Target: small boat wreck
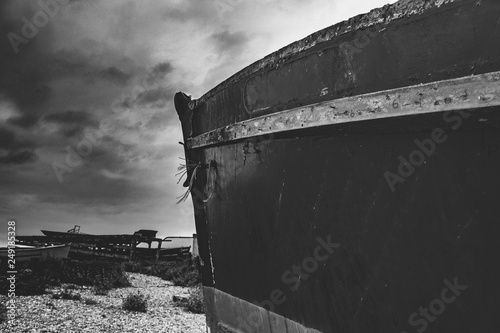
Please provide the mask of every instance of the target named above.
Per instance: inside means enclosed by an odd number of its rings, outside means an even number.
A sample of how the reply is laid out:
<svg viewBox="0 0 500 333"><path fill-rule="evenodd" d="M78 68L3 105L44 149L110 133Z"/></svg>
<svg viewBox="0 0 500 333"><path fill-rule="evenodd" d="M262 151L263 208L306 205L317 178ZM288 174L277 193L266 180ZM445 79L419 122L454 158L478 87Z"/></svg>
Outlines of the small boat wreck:
<svg viewBox="0 0 500 333"><path fill-rule="evenodd" d="M193 202L202 268L207 325L211 333L270 332L376 333L383 332L418 332L463 333L498 330L500 266L494 264L500 251L500 204L500 0L403 0L324 29L285 47L238 72L196 100L181 92L175 95L175 105L183 130L188 190Z"/></svg>
<svg viewBox="0 0 500 333"><path fill-rule="evenodd" d="M55 245L40 247L20 245L16 245L14 249L16 254L11 258L15 259L15 262L38 261L49 259L67 259L70 249L70 245ZM3 262L10 258L8 248L0 248L0 261Z"/></svg>
<svg viewBox="0 0 500 333"><path fill-rule="evenodd" d="M130 260L137 259L160 260L181 259L191 255L190 250L192 246L184 246L172 248L163 248L162 245L171 241L167 239L156 238L157 231L141 229L132 234L98 235L80 233L80 227L76 226L67 232L41 230L44 236L16 236L17 244L28 245L71 244L71 248L69 254L69 258L80 259L96 259Z"/></svg>

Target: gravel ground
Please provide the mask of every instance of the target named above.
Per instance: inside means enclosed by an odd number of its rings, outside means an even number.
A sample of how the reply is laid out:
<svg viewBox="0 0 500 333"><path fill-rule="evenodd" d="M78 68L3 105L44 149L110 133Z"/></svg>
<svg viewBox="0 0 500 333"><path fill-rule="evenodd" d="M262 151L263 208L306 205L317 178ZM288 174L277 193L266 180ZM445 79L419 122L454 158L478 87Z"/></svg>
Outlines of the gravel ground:
<svg viewBox="0 0 500 333"><path fill-rule="evenodd" d="M174 332L205 333L205 315L195 314L190 313L181 308L174 306L171 298L175 295L187 295L189 288L173 286L171 282L155 277L132 273L127 273L133 287L111 290L107 296L94 295L90 288L84 288L76 291L81 294L83 299L89 298L99 302L94 305L87 305L82 301L53 299L51 294L39 296L16 297L17 316L13 325L9 326L5 323L0 324L0 332L18 333L47 333L51 332L64 333L90 332L94 333L107 332L137 332L146 333L150 332L167 333ZM149 298L147 313L133 312L122 310L122 301L129 293L137 293L138 291Z"/></svg>

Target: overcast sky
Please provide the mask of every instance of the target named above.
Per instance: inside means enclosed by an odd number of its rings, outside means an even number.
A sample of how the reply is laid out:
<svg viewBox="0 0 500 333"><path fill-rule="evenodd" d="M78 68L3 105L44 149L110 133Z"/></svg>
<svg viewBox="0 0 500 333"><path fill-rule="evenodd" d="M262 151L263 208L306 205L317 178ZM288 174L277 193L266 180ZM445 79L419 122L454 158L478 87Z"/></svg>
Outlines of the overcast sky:
<svg viewBox="0 0 500 333"><path fill-rule="evenodd" d="M175 92L184 91L198 97L234 73L275 50L328 26L393 1L385 0L159 0L59 0L60 4L46 7L48 14L43 14L41 5L51 0L1 0L0 9L0 217L4 224L0 231L1 243L6 239L7 220L16 220L18 235L40 234L40 229L67 231L78 223L86 233L131 233L141 228L159 230L158 236L189 235L195 232L191 200L176 206L176 198L185 191L175 176L183 151L178 142L182 140L181 129L171 100Z"/></svg>

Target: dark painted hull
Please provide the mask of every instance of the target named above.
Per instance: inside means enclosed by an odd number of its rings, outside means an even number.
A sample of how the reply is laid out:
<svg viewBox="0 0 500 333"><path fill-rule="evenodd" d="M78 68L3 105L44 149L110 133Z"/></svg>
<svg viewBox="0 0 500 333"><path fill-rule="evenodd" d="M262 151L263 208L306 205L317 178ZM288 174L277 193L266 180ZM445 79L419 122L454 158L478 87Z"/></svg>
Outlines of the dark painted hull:
<svg viewBox="0 0 500 333"><path fill-rule="evenodd" d="M437 117L428 116L413 120L421 123L422 128L402 119L389 124L400 130L388 133L332 135L332 131L319 131L311 136L289 139L276 139L262 146L260 155L249 156L238 177L219 176L220 190L207 207L215 287L233 296L252 302L270 300L272 291L278 289L283 291L287 300L281 305L275 307L274 312L322 332L392 332L396 330L409 330L408 316L437 297L444 287L443 280L456 278L470 287L429 332L474 332L480 327L495 327L500 323L495 313L500 307L500 290L497 286L500 276L498 264L500 227L498 220L500 213L500 151L491 152L491 146L500 147L499 128L483 127L466 128L456 133L448 128L450 139L393 194L383 177L384 171L396 169L399 163L395 154L411 153L415 138L426 139L441 120ZM319 238L329 237L341 246L292 292L295 283L283 282L283 274L313 255ZM243 143L206 150L207 155L215 157L221 166L229 156L237 156L243 149ZM498 124L500 120L498 108L477 115ZM370 125L370 131L376 132L389 125L386 121Z"/></svg>
<svg viewBox="0 0 500 333"><path fill-rule="evenodd" d="M192 190L207 309L207 324L213 332L437 332L468 332L495 331L500 325L500 286L500 268L498 264L500 229L500 106L493 106L451 112L417 113L368 121L328 124L302 130L280 130L264 137L235 140L221 136L200 147L186 147L186 158L200 165ZM451 1L440 6L415 1L422 9L383 23L359 53L344 54L340 45L354 40L356 32L346 33L310 47L291 47L289 56L286 50L249 67L208 93L197 102L192 123L183 122L184 134L191 124L195 136L264 114L271 116L278 111L346 96L477 74L500 71L500 3L496 1ZM436 129L441 129L440 143L435 141L422 162L399 173L400 156L409 160L416 150L425 151L416 144L436 137ZM403 179L390 185L387 171ZM389 17L398 11L397 5L386 9ZM420 99L417 86L415 103ZM346 25L357 26L355 20Z"/></svg>

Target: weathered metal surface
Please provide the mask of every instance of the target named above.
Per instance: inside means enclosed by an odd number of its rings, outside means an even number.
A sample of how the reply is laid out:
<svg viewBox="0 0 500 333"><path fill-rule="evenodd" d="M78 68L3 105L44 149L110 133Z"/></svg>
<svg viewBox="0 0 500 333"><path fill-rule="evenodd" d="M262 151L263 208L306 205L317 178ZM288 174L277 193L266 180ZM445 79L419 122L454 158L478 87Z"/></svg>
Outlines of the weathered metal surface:
<svg viewBox="0 0 500 333"><path fill-rule="evenodd" d="M215 160L219 170L213 198L205 205L215 288L250 303L256 302L267 309L273 290L280 289L287 301L274 306L273 312L305 326L324 332L417 332L409 323L410 315L440 296L445 278L451 282L455 278L469 288L425 331L463 333L494 330L500 323L496 311L500 297L500 267L493 264L499 249L500 181L500 108L474 110L459 126L460 113L451 113L453 122L445 121L442 114L429 113L408 117L387 118L373 122L344 123L333 129L319 128L299 137L278 137L259 144L259 150L244 154L244 142L205 148L205 161ZM442 129L448 140L435 146L435 152L430 156L392 192L384 176L387 171L398 173L400 155L408 158L418 147L415 142L431 139L436 128ZM341 245L311 273L293 274L293 267L314 256L318 236ZM217 306L208 308L217 321L229 321L234 315L231 304L219 311ZM299 288L292 291L294 277L302 276ZM210 185L200 179L197 188L202 190ZM260 328L242 332L262 332ZM238 314L247 313L243 307Z"/></svg>
<svg viewBox="0 0 500 333"><path fill-rule="evenodd" d="M500 105L500 72L491 73L402 88L323 102L252 119L224 127L201 135L188 140L188 148L197 148L242 139L287 131L305 129L315 127L332 125L349 122L368 120L374 120L388 117L409 116L418 114L491 107Z"/></svg>
<svg viewBox="0 0 500 333"><path fill-rule="evenodd" d="M365 121L338 121L332 126L315 126L297 131L277 131L259 141L250 135L234 141L225 128L251 119L267 124L265 119L279 112L358 95L500 71L500 1L404 1L351 21L352 27L335 34L333 27L281 50L237 74L201 98L193 113L192 132L195 137L222 128L224 132L213 135L212 145L186 149L186 158L198 165L216 165L215 179L210 168L198 174L191 190L200 245L204 286L217 289L220 296L206 297L207 319L213 333L224 332L223 326L246 332L280 331L285 321L276 320L266 327L233 327L232 320L258 306L260 319L269 311L299 325L323 332L376 333L395 332L464 333L496 330L500 323L496 308L500 308L500 267L494 265L500 232L498 199L500 195L500 109L496 103L477 108L485 98L497 99L499 95L485 93L482 99L465 101L471 94L452 90L429 103L415 94L412 107L415 112L423 103L422 112ZM467 289L423 323L420 309L436 302L449 282L456 280ZM321 236L340 246L308 273L303 264L314 256ZM377 113L365 103L350 99L368 118ZM359 118L359 114L331 109L337 119ZM286 301L269 304L277 289L283 292ZM468 108L457 112L442 112L455 102ZM393 183L386 176L388 172L401 177ZM412 160L417 165L412 169L400 159ZM498 83L494 80L481 89L489 89ZM310 110L303 112L319 122ZM304 117L298 124L306 126L308 118Z"/></svg>
<svg viewBox="0 0 500 333"><path fill-rule="evenodd" d="M427 5L423 6L424 1L415 1L414 8L409 1L405 4L412 7L410 16L395 14L397 19L382 20L383 14L392 17L392 13L398 12L396 4L375 12L380 13L379 21L357 18L350 25L362 28L344 32L337 35L329 28L314 35L313 41L301 41L286 48L282 56L276 55L245 70L228 80L215 90L201 97L199 107L195 109L193 116L193 137L222 127L264 115L331 100L380 91L497 71L500 66L500 49L499 45L500 26L497 14L500 10L500 2L489 0L478 1L462 0L450 2L429 1ZM253 93L249 92L249 86L253 87ZM308 45L302 50L301 44ZM322 35L330 36L323 39Z"/></svg>

